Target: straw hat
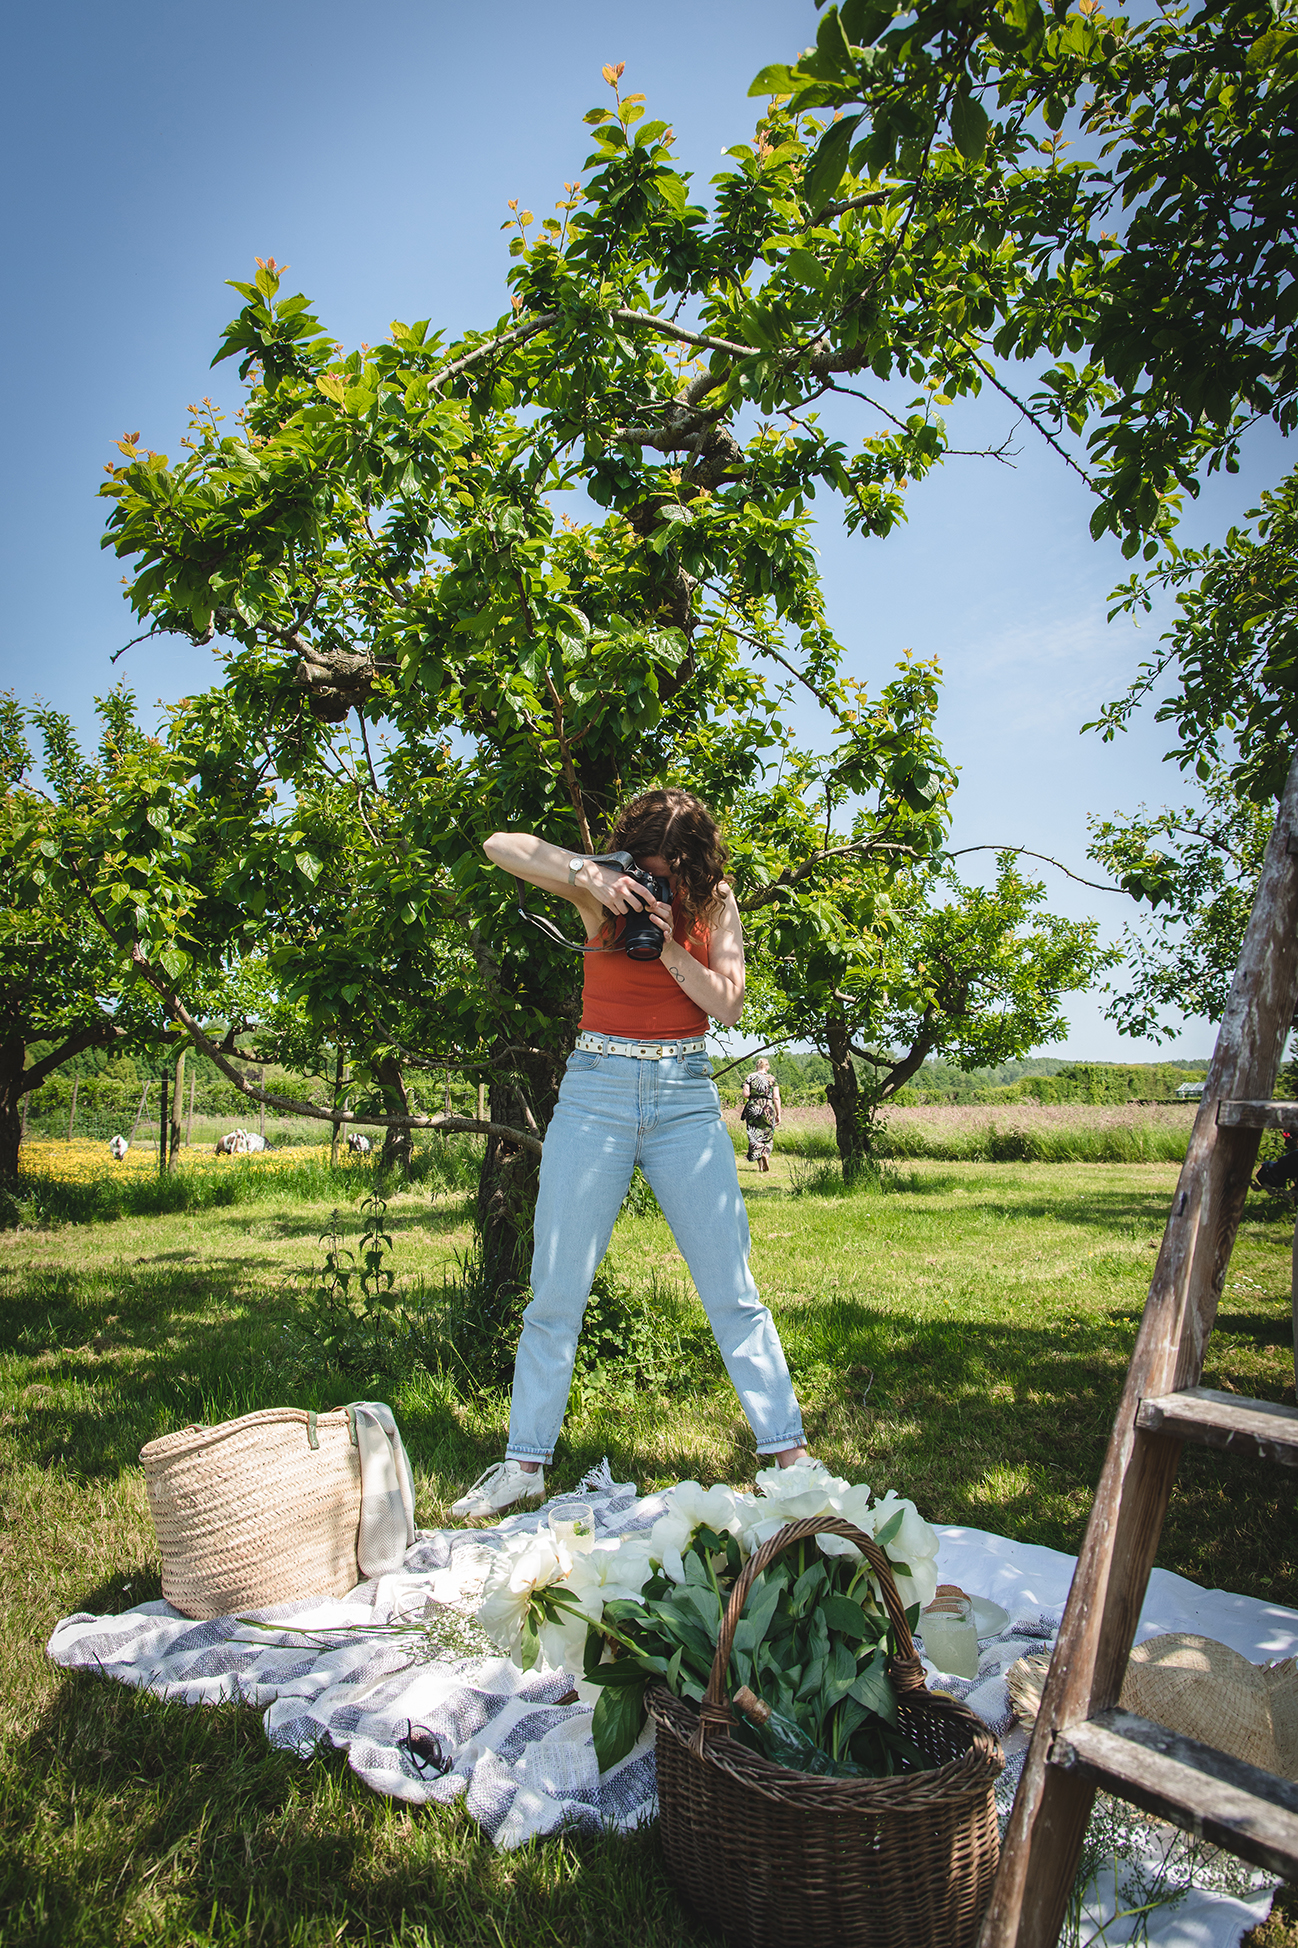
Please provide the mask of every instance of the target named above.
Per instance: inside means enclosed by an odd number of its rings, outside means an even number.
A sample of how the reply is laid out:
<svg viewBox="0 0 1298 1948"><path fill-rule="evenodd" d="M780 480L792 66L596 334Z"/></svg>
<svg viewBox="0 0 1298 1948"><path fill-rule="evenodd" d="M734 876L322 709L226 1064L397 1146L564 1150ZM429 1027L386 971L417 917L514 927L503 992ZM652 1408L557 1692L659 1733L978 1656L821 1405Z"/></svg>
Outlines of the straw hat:
<svg viewBox="0 0 1298 1948"><path fill-rule="evenodd" d="M1222 1643L1192 1633L1173 1633L1149 1639L1133 1649L1119 1698L1121 1708L1285 1778L1298 1781L1298 1660L1292 1657L1271 1665L1256 1665ZM1038 1654L1018 1660L1005 1675L1016 1714L1028 1725L1036 1719L1049 1662L1049 1657Z"/></svg>

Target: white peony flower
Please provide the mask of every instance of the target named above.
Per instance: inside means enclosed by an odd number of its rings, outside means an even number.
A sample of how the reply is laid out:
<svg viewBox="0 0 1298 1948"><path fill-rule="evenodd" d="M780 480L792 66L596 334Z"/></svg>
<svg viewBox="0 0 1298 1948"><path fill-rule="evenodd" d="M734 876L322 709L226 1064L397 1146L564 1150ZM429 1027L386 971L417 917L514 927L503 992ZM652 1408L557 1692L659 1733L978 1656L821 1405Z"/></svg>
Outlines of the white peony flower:
<svg viewBox="0 0 1298 1948"><path fill-rule="evenodd" d="M904 1517L898 1531L885 1546L885 1553L896 1567L894 1572L902 1602L907 1607L918 1600L923 1606L932 1601L937 1585L936 1559L939 1548L939 1540L934 1530L919 1514L913 1502L898 1497L891 1490L879 1500L871 1514L871 1528L876 1535L901 1509Z"/></svg>
<svg viewBox="0 0 1298 1948"><path fill-rule="evenodd" d="M649 1554L671 1580L678 1583L684 1580L683 1555L698 1528L705 1525L720 1534L729 1533L739 1537L742 1533L743 1523L739 1500L732 1488L719 1484L705 1491L697 1482L687 1481L679 1484L666 1494L667 1510L655 1524L649 1538Z"/></svg>
<svg viewBox="0 0 1298 1948"><path fill-rule="evenodd" d="M584 1652L589 1622L599 1623L606 1602L637 1599L652 1573L647 1540L640 1535L621 1542L614 1538L597 1543L591 1552L575 1556L564 1587L577 1600L577 1612L565 1610L559 1619L541 1625L539 1633L543 1652L550 1666L564 1668L575 1677L582 1677Z"/></svg>
<svg viewBox="0 0 1298 1948"><path fill-rule="evenodd" d="M831 1475L822 1463L814 1462L763 1471L756 1480L761 1499L749 1501L742 1540L751 1552L788 1522L819 1516L835 1516L852 1522L868 1534L873 1532L870 1509L871 1491L866 1483L853 1484ZM861 1552L848 1539L826 1534L819 1537L819 1546L826 1555L843 1555L859 1561Z"/></svg>
<svg viewBox="0 0 1298 1948"><path fill-rule="evenodd" d="M512 1655L521 1641L528 1606L535 1592L569 1575L573 1560L567 1550L555 1544L548 1532L511 1536L496 1554L487 1575L476 1616L484 1631L499 1647Z"/></svg>

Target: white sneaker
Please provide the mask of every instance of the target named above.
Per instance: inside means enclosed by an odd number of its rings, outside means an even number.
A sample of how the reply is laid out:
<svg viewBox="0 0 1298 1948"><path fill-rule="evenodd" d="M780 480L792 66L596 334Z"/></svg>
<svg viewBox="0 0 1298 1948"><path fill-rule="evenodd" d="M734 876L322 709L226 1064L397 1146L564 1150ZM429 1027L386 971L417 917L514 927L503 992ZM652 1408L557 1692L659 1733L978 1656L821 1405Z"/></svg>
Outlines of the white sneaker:
<svg viewBox="0 0 1298 1948"><path fill-rule="evenodd" d="M519 1503L533 1502L538 1504L544 1500L544 1468L527 1471L516 1461L506 1460L488 1468L464 1495L452 1504L451 1513L458 1518L478 1518L499 1513Z"/></svg>

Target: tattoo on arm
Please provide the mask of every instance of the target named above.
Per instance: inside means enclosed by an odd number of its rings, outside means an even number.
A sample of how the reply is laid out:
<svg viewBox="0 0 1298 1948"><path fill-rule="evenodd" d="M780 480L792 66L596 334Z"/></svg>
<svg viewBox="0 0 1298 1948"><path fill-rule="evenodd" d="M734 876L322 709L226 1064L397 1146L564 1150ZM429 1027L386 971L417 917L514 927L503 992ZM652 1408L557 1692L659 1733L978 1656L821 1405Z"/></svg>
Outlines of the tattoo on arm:
<svg viewBox="0 0 1298 1948"><path fill-rule="evenodd" d="M679 968L673 967L670 971L679 984L684 985L684 980L683 971Z"/></svg>

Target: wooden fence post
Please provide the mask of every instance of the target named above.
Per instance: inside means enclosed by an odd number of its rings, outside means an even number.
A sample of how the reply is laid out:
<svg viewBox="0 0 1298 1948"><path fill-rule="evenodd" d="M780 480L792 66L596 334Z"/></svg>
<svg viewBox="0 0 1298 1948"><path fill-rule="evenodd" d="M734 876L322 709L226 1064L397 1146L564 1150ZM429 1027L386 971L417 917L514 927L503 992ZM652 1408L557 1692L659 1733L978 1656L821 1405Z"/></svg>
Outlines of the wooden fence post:
<svg viewBox="0 0 1298 1948"><path fill-rule="evenodd" d="M192 1147L192 1125L194 1109L196 1074L196 1067L190 1073L190 1080L188 1110L185 1139L186 1147Z"/></svg>
<svg viewBox="0 0 1298 1948"><path fill-rule="evenodd" d="M477 1086L477 1118L479 1122L486 1120L486 1085L480 1081Z"/></svg>
<svg viewBox="0 0 1298 1948"><path fill-rule="evenodd" d="M137 1130L146 1110L150 1084L147 1080L143 1088L139 1106L127 1141L129 1146L134 1142Z"/></svg>
<svg viewBox="0 0 1298 1948"><path fill-rule="evenodd" d="M169 1118L168 1103L168 1075L164 1068L160 1080L160 1110L158 1152L158 1171L160 1176L165 1176L167 1168L167 1145Z"/></svg>
<svg viewBox="0 0 1298 1948"><path fill-rule="evenodd" d="M177 1170L181 1131L181 1118L186 1050L183 1042L177 1052L172 1095L168 1168L170 1175Z"/></svg>
<svg viewBox="0 0 1298 1948"><path fill-rule="evenodd" d="M345 1100L341 1101L345 1074L345 1055L343 1046L340 1042L336 1051L336 1059L334 1089L334 1108L345 1107ZM341 1123L335 1119L332 1123L332 1136L330 1158L331 1169L337 1166Z"/></svg>
<svg viewBox="0 0 1298 1948"><path fill-rule="evenodd" d="M71 1103L68 1132L68 1141L72 1141L75 1121L79 1078L74 1075L72 1082Z"/></svg>
<svg viewBox="0 0 1298 1948"><path fill-rule="evenodd" d="M265 1105L264 1100L259 1103L259 1133L264 1141L265 1131ZM264 1091L265 1075L265 1065L259 1066L258 1077L259 1088Z"/></svg>

